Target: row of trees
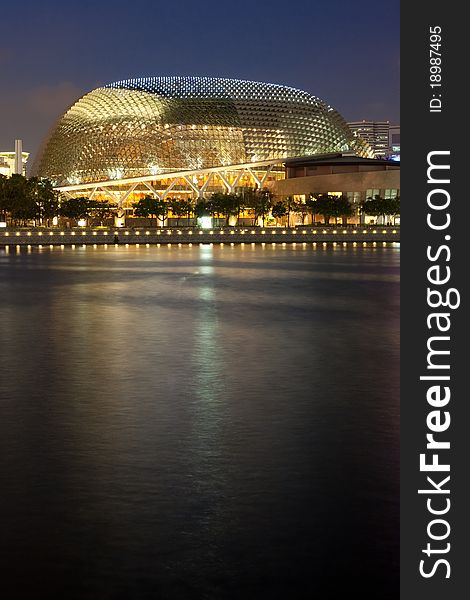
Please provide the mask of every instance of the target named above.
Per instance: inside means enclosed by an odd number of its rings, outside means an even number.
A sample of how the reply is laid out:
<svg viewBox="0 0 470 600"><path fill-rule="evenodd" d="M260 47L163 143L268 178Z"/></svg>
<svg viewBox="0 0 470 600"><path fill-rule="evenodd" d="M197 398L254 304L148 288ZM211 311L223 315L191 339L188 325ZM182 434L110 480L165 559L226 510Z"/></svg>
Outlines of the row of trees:
<svg viewBox="0 0 470 600"><path fill-rule="evenodd" d="M373 198L369 198L361 204L361 211L365 214L377 217L382 217L384 224L386 221L387 217L392 217L400 215L400 197L383 199L377 195Z"/></svg>
<svg viewBox="0 0 470 600"><path fill-rule="evenodd" d="M24 225L32 221L50 226L54 217L60 216L76 220L87 219L97 224L101 223L107 218L112 217L118 205L98 201L83 197L66 200L61 199L49 180L35 177L27 178L19 174L15 174L10 177L0 176L0 216L5 220L7 214L14 225Z"/></svg>
<svg viewBox="0 0 470 600"><path fill-rule="evenodd" d="M310 214L313 223L317 215L323 217L327 225L332 217L346 219L354 214L354 210L346 197L341 197L325 194L310 194L309 198L304 203L296 201L291 197L287 197L286 200L280 201L273 206L272 213L274 217L279 218L287 216L287 225L290 226L290 220L291 214L300 214L303 225L306 219Z"/></svg>
<svg viewBox="0 0 470 600"><path fill-rule="evenodd" d="M5 220L7 213L15 224L21 224L31 220L37 220L47 222L54 217L57 213L59 205L59 196L54 190L49 180L33 177L29 179L19 174L15 174L10 177L0 176L0 213Z"/></svg>
<svg viewBox="0 0 470 600"><path fill-rule="evenodd" d="M250 210L253 225L260 222L264 226L265 219L270 215L277 220L285 218L289 227L291 223L291 218L293 214L301 215L303 225L309 215L313 223L317 216L321 216L327 225L333 217L337 221L341 218L345 223L347 218L355 215L355 209L345 196L338 197L333 195L323 194L313 194L304 202L299 202L290 196L283 200L273 201L272 194L267 190L253 190L247 189L244 194L231 194L215 193L207 200L196 202L187 199L183 200L173 199L166 201L147 196L134 204L134 215L141 217L155 219L163 224L170 213L176 220L177 227L180 219L186 219L188 223L192 217L210 216L217 218L225 218L226 224L229 224L231 217L237 225L243 210ZM359 206L359 212L373 216L382 216L385 222L386 216L394 216L400 213L400 199L383 199L377 196L373 199L369 198Z"/></svg>
<svg viewBox="0 0 470 600"><path fill-rule="evenodd" d="M70 219L77 220L84 219L90 222L91 225L103 225L104 221L114 216L118 207L116 204L91 199L83 197L61 200L58 212L58 216L62 216Z"/></svg>
<svg viewBox="0 0 470 600"><path fill-rule="evenodd" d="M296 201L291 197L276 203L272 208L272 215L276 218L287 216L287 224L290 225L290 216L292 213L301 215L303 225L308 215L314 223L317 215L323 217L325 224L330 224L330 219L334 218L336 222L340 219L346 224L348 218L358 213L376 217L381 216L386 223L387 217L392 217L400 214L400 200L398 197L393 199L384 199L379 196L373 198L369 198L361 203L357 208L353 206L345 196L338 196L319 193L321 194L310 194L309 198L304 203Z"/></svg>
<svg viewBox="0 0 470 600"><path fill-rule="evenodd" d="M176 219L176 227L183 218L189 225L190 219L205 216L216 218L224 218L227 225L231 222L237 225L244 212L249 210L253 225L264 224L268 217L278 220L285 219L287 226L291 225L292 215L300 215L303 225L308 217L314 222L317 216L323 217L324 223L329 224L331 218L342 219L343 223L357 211L345 196L338 197L326 194L311 194L305 202L296 201L292 196L274 201L270 190L245 188L241 194L215 193L205 200L177 199L160 200L147 195L133 205L135 216L156 220L163 225L169 215ZM50 225L53 218L59 216L75 220L86 219L91 225L97 225L114 216L118 207L112 203L99 201L83 197L65 200L60 198L49 180L33 177L29 179L21 175L14 175L8 178L0 175L0 213L4 219L7 213L14 224L25 224L32 220L41 224ZM376 196L365 201L359 206L359 211L365 214L383 218L384 224L387 217L398 215L400 211L400 198L386 199Z"/></svg>
<svg viewBox="0 0 470 600"><path fill-rule="evenodd" d="M243 194L213 193L208 199L195 202L189 199L171 199L167 201L156 199L150 196L145 197L134 204L134 215L151 219L154 218L163 223L169 213L176 219L178 227L180 219L185 219L189 223L190 218L197 217L210 216L214 218L224 218L227 225L233 217L238 224L241 215L244 210L251 210L253 223L264 220L272 208L272 193L266 189L260 190L246 189Z"/></svg>

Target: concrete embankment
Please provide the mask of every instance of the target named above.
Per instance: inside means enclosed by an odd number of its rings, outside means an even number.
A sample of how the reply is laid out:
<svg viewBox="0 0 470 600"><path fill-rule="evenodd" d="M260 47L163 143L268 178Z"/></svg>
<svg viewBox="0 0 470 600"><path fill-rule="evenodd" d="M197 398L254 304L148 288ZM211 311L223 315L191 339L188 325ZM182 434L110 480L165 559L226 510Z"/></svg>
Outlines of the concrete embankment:
<svg viewBox="0 0 470 600"><path fill-rule="evenodd" d="M230 227L209 229L187 228L99 228L49 229L41 228L19 229L9 228L0 231L0 246L53 246L123 244L189 244L212 243L216 244L265 243L347 243L400 242L400 227L373 227L308 227L285 228L271 227L234 228Z"/></svg>

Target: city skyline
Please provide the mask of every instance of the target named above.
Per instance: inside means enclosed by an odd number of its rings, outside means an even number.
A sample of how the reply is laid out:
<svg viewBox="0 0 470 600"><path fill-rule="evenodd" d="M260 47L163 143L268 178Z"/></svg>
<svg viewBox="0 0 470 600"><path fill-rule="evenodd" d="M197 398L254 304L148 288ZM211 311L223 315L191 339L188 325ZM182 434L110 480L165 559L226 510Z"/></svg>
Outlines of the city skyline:
<svg viewBox="0 0 470 600"><path fill-rule="evenodd" d="M348 120L371 119L399 123L399 19L398 2L380 5L364 0L352 6L340 0L324 5L314 2L289 10L280 2L251 4L243 1L235 6L228 2L180 3L176 6L158 6L146 0L136 0L132 14L120 1L112 3L106 0L96 7L86 0L78 8L51 0L39 10L38 2L25 0L22 14L9 5L3 9L3 23L9 23L8 30L3 32L0 47L3 87L0 103L2 126L0 130L0 149L8 150L17 138L23 139L24 148L31 153L29 165L33 162L40 144L61 114L80 97L95 87L129 77L171 75L194 75L230 77L282 84L302 89L327 101Z"/></svg>

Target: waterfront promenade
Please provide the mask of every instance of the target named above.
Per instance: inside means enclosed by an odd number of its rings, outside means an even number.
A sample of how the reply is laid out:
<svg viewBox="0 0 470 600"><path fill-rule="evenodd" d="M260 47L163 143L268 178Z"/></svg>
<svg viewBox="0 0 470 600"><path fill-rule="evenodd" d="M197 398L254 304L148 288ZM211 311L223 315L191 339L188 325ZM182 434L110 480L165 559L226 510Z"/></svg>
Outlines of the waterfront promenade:
<svg viewBox="0 0 470 600"><path fill-rule="evenodd" d="M71 229L49 228L9 228L0 231L0 246L42 246L128 244L220 244L263 243L267 244L280 243L375 243L400 242L400 227L366 226L353 227L349 226L306 226L293 228L265 227L226 227L209 229L189 228L145 228L75 228Z"/></svg>

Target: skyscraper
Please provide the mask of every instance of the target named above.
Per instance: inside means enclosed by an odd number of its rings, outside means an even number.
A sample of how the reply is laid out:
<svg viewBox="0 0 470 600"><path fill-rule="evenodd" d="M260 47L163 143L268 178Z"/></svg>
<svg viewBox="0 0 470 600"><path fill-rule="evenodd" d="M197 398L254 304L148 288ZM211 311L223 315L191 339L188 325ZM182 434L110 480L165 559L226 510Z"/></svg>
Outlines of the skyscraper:
<svg viewBox="0 0 470 600"><path fill-rule="evenodd" d="M393 160L400 160L400 125L390 125L389 132L389 157Z"/></svg>
<svg viewBox="0 0 470 600"><path fill-rule="evenodd" d="M10 176L13 174L19 174L26 175L26 163L30 154L22 150L22 140L15 140L15 151L0 151L0 174L6 176Z"/></svg>
<svg viewBox="0 0 470 600"><path fill-rule="evenodd" d="M354 136L361 138L367 142L372 149L375 158L386 158L389 154L389 139L390 121L375 121L363 120L361 121L348 122L349 127L353 132Z"/></svg>

